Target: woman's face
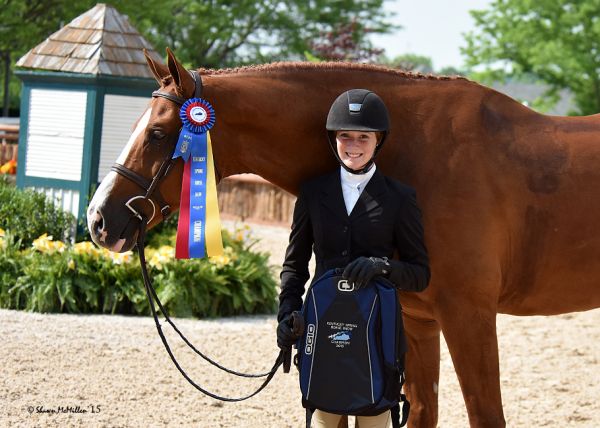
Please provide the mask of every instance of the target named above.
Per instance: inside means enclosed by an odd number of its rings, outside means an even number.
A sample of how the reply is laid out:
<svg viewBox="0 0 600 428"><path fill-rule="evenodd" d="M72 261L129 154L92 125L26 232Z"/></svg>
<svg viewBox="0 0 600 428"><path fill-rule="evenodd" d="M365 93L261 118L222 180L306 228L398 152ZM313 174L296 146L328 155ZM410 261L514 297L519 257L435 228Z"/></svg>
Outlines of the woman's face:
<svg viewBox="0 0 600 428"><path fill-rule="evenodd" d="M353 170L359 170L365 166L373 156L377 143L377 133L368 131L336 131L336 138L338 155L344 164L349 168Z"/></svg>

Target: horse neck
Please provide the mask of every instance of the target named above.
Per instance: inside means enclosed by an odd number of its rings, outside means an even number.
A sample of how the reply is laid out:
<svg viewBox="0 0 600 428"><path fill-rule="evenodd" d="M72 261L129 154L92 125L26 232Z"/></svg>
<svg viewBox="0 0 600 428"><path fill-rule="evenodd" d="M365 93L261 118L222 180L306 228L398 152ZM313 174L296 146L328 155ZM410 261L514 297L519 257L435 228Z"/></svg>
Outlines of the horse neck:
<svg viewBox="0 0 600 428"><path fill-rule="evenodd" d="M239 173L255 173L289 191L295 193L300 182L308 177L335 167L335 162L328 145L325 129L325 120L332 95L323 93L318 77L310 73L255 73L237 73L203 76L205 96L214 104L217 120L213 133L215 157L221 178Z"/></svg>
<svg viewBox="0 0 600 428"><path fill-rule="evenodd" d="M217 166L221 177L246 172L255 173L291 192L295 192L302 180L333 169L337 165L327 141L325 123L329 107L339 94L351 88L368 88L388 99L388 108L393 119L393 129L377 161L382 171L406 182L417 184L426 162L431 162L432 154L443 149L443 144L430 138L436 132L428 132L433 116L442 118L447 114L439 98L447 98L458 104L463 104L456 99L471 96L463 90L468 86L479 95L483 87L464 80L458 81L451 85L440 79L415 76L368 67L341 65L310 66L302 65L296 67L288 65L282 67L272 66L234 72L203 75L205 95L215 106L217 121L213 134Z"/></svg>

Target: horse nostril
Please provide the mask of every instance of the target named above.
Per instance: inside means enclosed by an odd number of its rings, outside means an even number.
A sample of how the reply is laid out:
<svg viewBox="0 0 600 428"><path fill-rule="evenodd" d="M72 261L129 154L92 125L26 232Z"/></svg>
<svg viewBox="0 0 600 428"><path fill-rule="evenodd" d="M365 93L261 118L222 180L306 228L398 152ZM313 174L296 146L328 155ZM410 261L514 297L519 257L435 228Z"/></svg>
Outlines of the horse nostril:
<svg viewBox="0 0 600 428"><path fill-rule="evenodd" d="M95 214L95 217L92 224L92 231L91 229L92 234L98 238L98 239L102 238L102 235L104 231L104 220L102 214L97 210Z"/></svg>

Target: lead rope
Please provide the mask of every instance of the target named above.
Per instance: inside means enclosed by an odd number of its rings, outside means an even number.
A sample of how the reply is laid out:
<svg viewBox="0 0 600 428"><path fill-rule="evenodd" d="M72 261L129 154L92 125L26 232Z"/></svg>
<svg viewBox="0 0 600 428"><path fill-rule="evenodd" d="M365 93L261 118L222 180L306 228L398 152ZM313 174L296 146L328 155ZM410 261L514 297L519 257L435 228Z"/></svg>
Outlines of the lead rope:
<svg viewBox="0 0 600 428"><path fill-rule="evenodd" d="M198 390L204 394L218 400L229 402L236 402L245 400L250 398L257 394L264 389L271 380L279 367L284 363L286 356L284 351L281 350L272 368L269 372L260 374L247 374L228 369L222 366L205 355L194 347L189 341L179 330L172 321L159 299L153 287L147 270L144 250L145 242L146 222L144 217L141 222L137 243L137 248L142 272L145 291L158 333L168 354L176 367L185 379ZM171 349L161 327L154 304L155 299L161 312L167 321L190 348L204 359L213 365L226 372L237 376L250 378L267 377L255 392L240 398L232 398L219 396L206 390L192 380L186 372L181 367L173 354Z"/></svg>

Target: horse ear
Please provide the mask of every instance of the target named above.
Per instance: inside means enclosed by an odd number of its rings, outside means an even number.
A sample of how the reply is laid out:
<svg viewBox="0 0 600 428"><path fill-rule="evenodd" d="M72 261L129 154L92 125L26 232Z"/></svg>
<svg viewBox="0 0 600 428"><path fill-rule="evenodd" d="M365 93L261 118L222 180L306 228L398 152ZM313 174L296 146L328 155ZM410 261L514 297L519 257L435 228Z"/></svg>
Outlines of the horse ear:
<svg viewBox="0 0 600 428"><path fill-rule="evenodd" d="M162 86L162 79L170 75L169 70L167 66L159 62L155 62L153 58L149 55L148 51L144 47L143 51L144 55L152 73L159 84Z"/></svg>
<svg viewBox="0 0 600 428"><path fill-rule="evenodd" d="M193 96L195 87L195 84L193 79L189 72L183 67L175 57L172 51L167 46L167 51L168 59L167 63L170 73L174 80L176 87L179 96L186 98Z"/></svg>

